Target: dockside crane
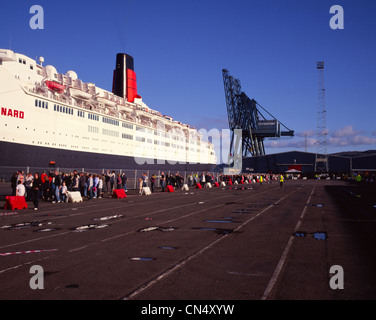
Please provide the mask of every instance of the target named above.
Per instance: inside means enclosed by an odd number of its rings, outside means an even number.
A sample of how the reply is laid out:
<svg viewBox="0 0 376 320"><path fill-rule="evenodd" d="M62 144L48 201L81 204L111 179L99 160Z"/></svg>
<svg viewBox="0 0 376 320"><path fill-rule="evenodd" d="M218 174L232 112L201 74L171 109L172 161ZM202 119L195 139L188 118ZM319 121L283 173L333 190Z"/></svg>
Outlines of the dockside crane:
<svg viewBox="0 0 376 320"><path fill-rule="evenodd" d="M277 139L283 137L294 137L294 131L289 129L266 110L255 100L250 98L242 91L239 79L232 77L227 69L222 70L229 126L231 132L230 153L233 157L241 143L241 152L243 157L252 156L258 156L265 155L264 138Z"/></svg>

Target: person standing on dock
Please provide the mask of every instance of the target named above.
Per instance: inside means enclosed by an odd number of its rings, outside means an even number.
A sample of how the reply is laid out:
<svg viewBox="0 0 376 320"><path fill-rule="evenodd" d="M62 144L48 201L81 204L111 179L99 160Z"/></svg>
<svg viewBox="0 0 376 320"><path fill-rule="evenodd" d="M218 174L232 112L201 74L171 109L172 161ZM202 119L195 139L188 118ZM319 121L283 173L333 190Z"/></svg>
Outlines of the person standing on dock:
<svg viewBox="0 0 376 320"><path fill-rule="evenodd" d="M280 176L279 182L280 180L280 187L282 187L284 180L282 173Z"/></svg>
<svg viewBox="0 0 376 320"><path fill-rule="evenodd" d="M61 192L62 180L60 174L59 175L58 171L55 171L54 181L55 189L55 202L60 203L61 201L60 196Z"/></svg>
<svg viewBox="0 0 376 320"><path fill-rule="evenodd" d="M139 191L139 195L142 195L143 182L142 178L139 178L138 181Z"/></svg>
<svg viewBox="0 0 376 320"><path fill-rule="evenodd" d="M86 182L86 178L83 172L80 173L79 182L79 189L82 197L86 196L85 195Z"/></svg>
<svg viewBox="0 0 376 320"><path fill-rule="evenodd" d="M165 172L162 172L160 178L162 190L162 192L165 192L166 184L166 177L164 173Z"/></svg>
<svg viewBox="0 0 376 320"><path fill-rule="evenodd" d="M88 200L94 199L93 198L93 179L91 174L88 175L87 184L87 188Z"/></svg>
<svg viewBox="0 0 376 320"><path fill-rule="evenodd" d="M25 179L26 197L26 201L31 201L32 199L32 184L34 179L32 174L29 172L26 177Z"/></svg>
<svg viewBox="0 0 376 320"><path fill-rule="evenodd" d="M358 173L356 177L355 178L357 185L359 186L362 180L362 176Z"/></svg>
<svg viewBox="0 0 376 320"><path fill-rule="evenodd" d="M151 185L151 192L154 193L154 185L156 180L156 176L154 175L152 175L150 179Z"/></svg>
<svg viewBox="0 0 376 320"><path fill-rule="evenodd" d="M33 197L32 197L34 205L34 210L38 210L40 194L42 186L42 181L40 177L39 179L39 175L40 174L36 173L34 174L34 178L32 186Z"/></svg>

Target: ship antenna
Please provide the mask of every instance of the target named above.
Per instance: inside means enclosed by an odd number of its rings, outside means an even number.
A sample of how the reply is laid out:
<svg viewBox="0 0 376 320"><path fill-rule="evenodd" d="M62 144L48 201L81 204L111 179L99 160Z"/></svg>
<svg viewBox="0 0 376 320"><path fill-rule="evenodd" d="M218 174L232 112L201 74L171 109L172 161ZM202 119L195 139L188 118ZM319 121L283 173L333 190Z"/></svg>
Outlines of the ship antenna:
<svg viewBox="0 0 376 320"><path fill-rule="evenodd" d="M9 50L11 50L11 33L10 31L9 44Z"/></svg>

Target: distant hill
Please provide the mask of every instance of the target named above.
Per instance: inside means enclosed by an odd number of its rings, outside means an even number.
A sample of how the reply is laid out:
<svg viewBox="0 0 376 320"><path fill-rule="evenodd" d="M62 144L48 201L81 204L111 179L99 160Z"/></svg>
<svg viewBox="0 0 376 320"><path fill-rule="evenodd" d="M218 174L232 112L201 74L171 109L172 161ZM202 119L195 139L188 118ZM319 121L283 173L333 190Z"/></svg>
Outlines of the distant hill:
<svg viewBox="0 0 376 320"><path fill-rule="evenodd" d="M350 158L366 156L376 155L376 150L368 150L366 151L349 151L334 153L330 155L336 156L349 157L351 157Z"/></svg>

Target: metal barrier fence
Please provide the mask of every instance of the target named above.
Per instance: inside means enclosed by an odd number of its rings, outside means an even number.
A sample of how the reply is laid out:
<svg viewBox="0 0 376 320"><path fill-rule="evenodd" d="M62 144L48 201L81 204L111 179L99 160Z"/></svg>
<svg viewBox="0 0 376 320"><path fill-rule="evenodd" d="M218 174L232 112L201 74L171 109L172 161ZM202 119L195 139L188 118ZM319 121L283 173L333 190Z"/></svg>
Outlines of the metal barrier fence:
<svg viewBox="0 0 376 320"><path fill-rule="evenodd" d="M138 181L142 176L143 173L146 173L149 179L154 175L156 176L155 187L161 187L160 177L162 173L162 170L139 170L119 169L101 168L103 169L83 168L63 168L55 167L57 168L41 167L0 167L0 180L6 182L10 182L12 175L20 170L26 174L29 172L33 174L37 171L40 175L44 171L47 173L52 170L56 170L60 173L64 173L69 174L75 170L79 173L81 172L93 174L106 174L107 172L111 173L113 170L117 176L118 173L122 174L124 173L127 178L126 184L128 189L138 189ZM189 176L192 176L194 184L194 178L197 174L198 179L203 172L187 171L163 171L165 175L171 176L177 174L181 175L184 179L184 183L189 183ZM217 172L205 172L205 174L208 174L218 179L220 174Z"/></svg>

